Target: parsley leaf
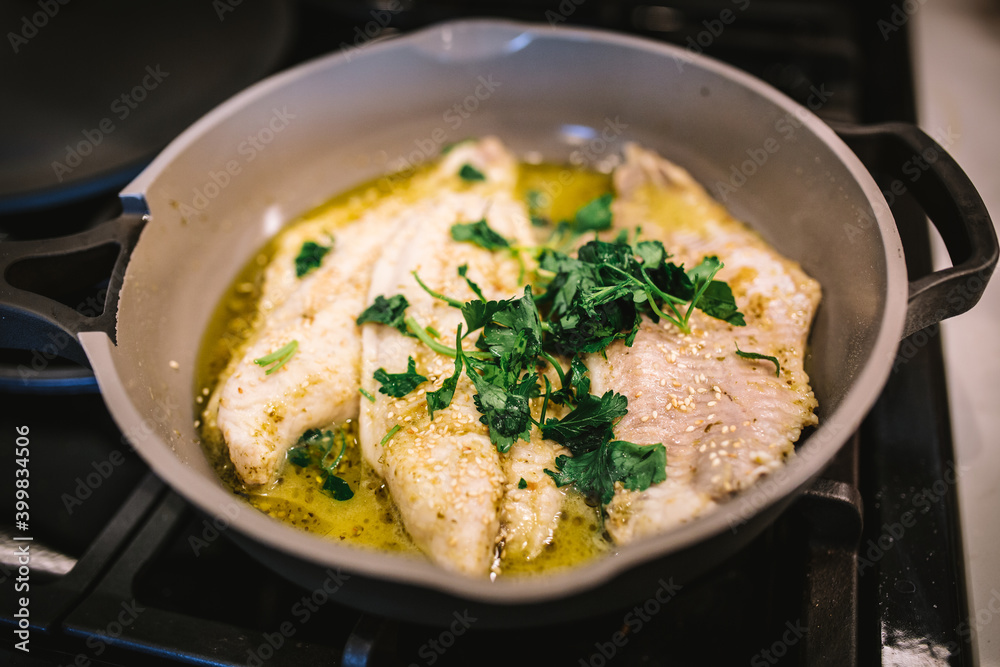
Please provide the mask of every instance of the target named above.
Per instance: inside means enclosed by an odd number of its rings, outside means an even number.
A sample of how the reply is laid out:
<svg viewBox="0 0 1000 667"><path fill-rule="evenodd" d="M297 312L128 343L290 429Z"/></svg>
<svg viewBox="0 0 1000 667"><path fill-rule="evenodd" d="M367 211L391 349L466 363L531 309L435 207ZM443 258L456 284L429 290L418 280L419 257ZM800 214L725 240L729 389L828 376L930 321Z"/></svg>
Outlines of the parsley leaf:
<svg viewBox="0 0 1000 667"><path fill-rule="evenodd" d="M269 375L281 368L296 352L298 345L297 340L292 340L288 344L269 354L254 360L254 363L260 366L270 366L265 370L265 375Z"/></svg>
<svg viewBox="0 0 1000 667"><path fill-rule="evenodd" d="M464 355L456 354L455 359L455 369L452 375L443 382L439 390L427 392L426 397L429 414L432 421L436 410L442 410L450 406L452 400L463 368ZM456 334L456 350L461 349L462 329L460 324Z"/></svg>
<svg viewBox="0 0 1000 667"><path fill-rule="evenodd" d="M384 394L397 398L402 398L428 379L424 376L416 373L416 362L412 357L408 357L407 371L403 373L389 374L382 368L377 369L374 374L374 379L382 384L378 391Z"/></svg>
<svg viewBox="0 0 1000 667"><path fill-rule="evenodd" d="M747 359L765 360L769 361L775 365L775 376L780 378L780 363L776 357L754 352L745 352L739 349L738 342L736 345L736 352L737 356Z"/></svg>
<svg viewBox="0 0 1000 667"><path fill-rule="evenodd" d="M327 462L335 441L335 434L330 430L308 429L300 438L296 445L288 450L286 454L287 460L294 465L301 467L312 466L318 468L325 479L321 487L322 491L339 501L349 500L354 494L347 482L335 474L336 469L343 457L347 446L347 435L343 428L340 432L341 446L338 454L332 463Z"/></svg>
<svg viewBox="0 0 1000 667"><path fill-rule="evenodd" d="M527 488L527 482L522 476L519 481L517 487L519 489L523 489Z"/></svg>
<svg viewBox="0 0 1000 667"><path fill-rule="evenodd" d="M485 174L468 163L463 164L458 173L459 177L464 181L469 182L478 182L487 180Z"/></svg>
<svg viewBox="0 0 1000 667"><path fill-rule="evenodd" d="M295 260L296 277L300 278L320 265L324 256L330 251L331 247L321 245L311 241L306 241L303 244Z"/></svg>
<svg viewBox="0 0 1000 667"><path fill-rule="evenodd" d="M537 377L532 375L521 382L508 389L493 383L477 372L476 367L486 370L492 367L483 362L479 361L470 363L470 358L458 347L458 356L462 358L466 368L466 373L478 392L473 398L476 408L482 415L480 422L488 426L491 443L502 453L507 452L515 441L519 439L530 440L531 418L528 396L533 388L537 390ZM496 368L492 366L494 372L490 375L496 375Z"/></svg>
<svg viewBox="0 0 1000 667"><path fill-rule="evenodd" d="M472 223L457 223L451 227L450 232L453 240L461 242L471 242L487 250L497 250L510 247L510 242L490 227L484 218Z"/></svg>
<svg viewBox="0 0 1000 667"><path fill-rule="evenodd" d="M575 455L594 450L611 439L614 423L627 413L627 397L609 390L600 398L591 394L577 395L577 407L561 420L549 419L542 427L542 437L553 440L569 448Z"/></svg>
<svg viewBox="0 0 1000 667"><path fill-rule="evenodd" d="M607 193L593 200L580 208L577 212L574 219L574 228L577 233L582 233L588 231L597 231L609 229L612 223L612 213L610 207L613 197L612 193Z"/></svg>
<svg viewBox="0 0 1000 667"><path fill-rule="evenodd" d="M368 322L382 323L395 328L405 335L412 335L404 322L405 312L409 305L405 296L398 294L388 298L381 295L377 296L373 304L363 311L356 321L358 325Z"/></svg>
<svg viewBox="0 0 1000 667"><path fill-rule="evenodd" d="M644 446L624 441L611 441L602 444L596 449L571 457L563 455L556 458L557 472L545 469L559 487L573 483L581 493L606 505L613 499L615 482L621 482L625 488L632 490L643 490L666 479L666 449L661 443Z"/></svg>

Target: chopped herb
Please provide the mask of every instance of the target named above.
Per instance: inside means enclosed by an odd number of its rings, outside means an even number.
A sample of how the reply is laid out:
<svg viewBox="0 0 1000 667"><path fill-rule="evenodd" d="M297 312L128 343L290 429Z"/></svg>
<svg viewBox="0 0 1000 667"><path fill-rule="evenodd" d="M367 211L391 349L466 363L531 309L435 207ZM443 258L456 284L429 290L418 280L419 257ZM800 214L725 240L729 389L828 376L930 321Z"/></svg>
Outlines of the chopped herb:
<svg viewBox="0 0 1000 667"><path fill-rule="evenodd" d="M612 223L612 214L610 206L613 198L610 192L593 200L580 208L577 212L574 219L574 230L578 233L589 231L597 231L609 229Z"/></svg>
<svg viewBox="0 0 1000 667"><path fill-rule="evenodd" d="M324 256L330 251L331 247L321 245L311 241L305 241L302 246L299 253L295 259L296 276L300 278L320 265Z"/></svg>
<svg viewBox="0 0 1000 667"><path fill-rule="evenodd" d="M471 165L472 164L464 163L458 173L459 177L466 182L477 182L486 180L485 174Z"/></svg>
<svg viewBox="0 0 1000 667"><path fill-rule="evenodd" d="M519 481L517 487L519 489L523 489L527 488L527 482L522 476Z"/></svg>
<svg viewBox="0 0 1000 667"><path fill-rule="evenodd" d="M387 432L380 442L380 445L383 446L402 428L399 424L396 424Z"/></svg>
<svg viewBox="0 0 1000 667"><path fill-rule="evenodd" d="M739 349L738 342L736 345L736 353L739 357L747 359L764 360L769 361L775 365L775 376L780 378L780 363L776 357L754 352L745 352Z"/></svg>
<svg viewBox="0 0 1000 667"><path fill-rule="evenodd" d="M458 274L465 279L467 284L480 300L486 301L486 299L478 284L473 281L467 276L468 266L467 264L462 264L458 269Z"/></svg>
<svg viewBox="0 0 1000 667"><path fill-rule="evenodd" d="M616 421L627 414L627 397L608 390L601 398L590 394L578 396L577 406L561 420L550 419L542 427L543 437L553 440L569 448L575 455L594 450L599 446L611 440L613 427Z"/></svg>
<svg viewBox="0 0 1000 667"><path fill-rule="evenodd" d="M328 475L325 480L321 488L326 493L331 496L336 500L341 501L345 501L352 498L354 494L347 482L343 479L334 475Z"/></svg>
<svg viewBox="0 0 1000 667"><path fill-rule="evenodd" d="M461 242L471 242L487 250L497 250L510 247L510 242L490 227L484 218L472 223L459 223L452 226L450 231L452 239Z"/></svg>
<svg viewBox="0 0 1000 667"><path fill-rule="evenodd" d="M666 449L661 443L644 446L625 441L611 441L602 444L596 449L570 457L563 455L556 457L557 472L545 469L545 473L550 475L559 487L573 483L581 493L606 505L613 499L615 482L621 482L626 489L641 491L666 479Z"/></svg>
<svg viewBox="0 0 1000 667"><path fill-rule="evenodd" d="M327 430L309 429L300 438L296 446L290 448L286 454L287 460L294 465L301 467L313 466L319 469L321 474L325 478L321 490L340 502L352 498L354 494L347 483L335 474L337 467L345 454L347 443L347 434L342 428L339 434L341 439L341 446L338 454L332 463L326 462L333 448L335 437L334 432Z"/></svg>
<svg viewBox="0 0 1000 667"><path fill-rule="evenodd" d="M429 335L435 338L441 338L441 333L437 331L434 327L430 326L426 326L425 330Z"/></svg>
<svg viewBox="0 0 1000 667"><path fill-rule="evenodd" d="M406 335L411 335L404 322L405 312L409 305L407 299L402 295L397 294L389 298L381 295L377 296L373 304L363 311L356 321L358 325L368 322L381 323L395 328Z"/></svg>
<svg viewBox="0 0 1000 667"><path fill-rule="evenodd" d="M269 375L281 368L296 352L298 346L297 339L292 341L275 351L263 357L254 360L254 363L260 366L269 366L264 374Z"/></svg>
<svg viewBox="0 0 1000 667"><path fill-rule="evenodd" d="M464 356L455 354L455 369L452 375L443 382L441 388L435 391L427 392L426 397L430 418L433 421L435 411L442 410L450 406L452 400L463 368ZM459 325L456 336L456 349L461 349L462 329L461 325Z"/></svg>
<svg viewBox="0 0 1000 667"><path fill-rule="evenodd" d="M426 377L416 372L416 362L412 357L408 357L407 372L392 374L388 373L382 368L377 369L374 374L374 379L382 384L378 392L397 398L402 398L411 392L422 383L427 381Z"/></svg>
<svg viewBox="0 0 1000 667"><path fill-rule="evenodd" d="M366 398L371 402L375 402L375 396L363 388L359 387L358 392Z"/></svg>

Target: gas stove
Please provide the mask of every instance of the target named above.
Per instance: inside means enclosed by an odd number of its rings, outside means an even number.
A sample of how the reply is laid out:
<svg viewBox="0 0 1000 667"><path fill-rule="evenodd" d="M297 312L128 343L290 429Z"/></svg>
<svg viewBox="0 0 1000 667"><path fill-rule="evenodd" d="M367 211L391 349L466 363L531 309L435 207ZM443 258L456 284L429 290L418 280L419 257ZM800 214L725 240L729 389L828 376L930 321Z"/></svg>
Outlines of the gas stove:
<svg viewBox="0 0 1000 667"><path fill-rule="evenodd" d="M513 663L548 665L844 665L973 664L948 405L938 338L920 331L902 344L891 378L872 412L824 474L781 518L737 555L669 597L571 624L503 631L476 628L476 618L459 610L448 628L399 623L339 605L334 594L297 588L258 563L227 538L225 521L202 515L154 476L116 428L87 372L45 357L45 372L31 372L41 350L3 354L3 471L14 481L19 434L30 439L32 565L28 576L19 571L14 508L3 518L2 585L11 591L2 612L6 636L0 660L17 665L505 665ZM315 1L294 6L272 63L261 63L257 77L337 49L349 49L442 20L476 14L563 25L590 25L661 40L732 63L775 86L829 121L867 123L916 119L906 23L896 26L889 2L742 0L685 1L645 4L599 0L499 3L424 2L415 0L368 3ZM61 234L105 217L131 168L72 202L44 201L0 215L0 229L15 238ZM893 203L911 276L931 270L926 218L910 199L898 196ZM23 584L30 584L30 653L17 648L21 608L16 602ZM66 287L62 298L71 305L100 297L100 285ZM240 13L239 2L213 2L209 18L223 24ZM42 47L44 25L22 48ZM895 175L873 174L884 188Z"/></svg>

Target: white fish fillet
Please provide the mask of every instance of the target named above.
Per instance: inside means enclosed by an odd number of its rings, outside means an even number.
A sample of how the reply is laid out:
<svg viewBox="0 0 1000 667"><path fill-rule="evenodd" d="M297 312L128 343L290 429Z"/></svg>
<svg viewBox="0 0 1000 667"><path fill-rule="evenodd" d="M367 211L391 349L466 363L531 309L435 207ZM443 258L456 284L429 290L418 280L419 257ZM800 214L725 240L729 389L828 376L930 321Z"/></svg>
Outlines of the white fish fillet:
<svg viewBox="0 0 1000 667"><path fill-rule="evenodd" d="M499 456L473 403L474 387L463 372L450 407L435 414L432 422L427 411L426 392L436 390L454 370L454 360L429 350L424 344L382 324L363 325L362 386L377 399L362 402L359 437L365 458L386 481L412 540L439 565L461 573L483 575L490 570L502 522L511 541L539 551L556 522L563 495L541 470L554 461L554 445L537 440L517 444L507 455ZM476 297L457 272L457 267L467 263L469 277L478 283L489 300L519 296L519 263L506 252L492 252L450 239L450 226L486 218L494 230L521 243L531 243L531 231L524 205L511 198L516 181L516 163L497 141L486 138L480 142L460 145L449 153L442 167L455 173L462 164L470 163L486 175L486 182L442 193L411 208L387 245L373 273L369 302L380 296L404 295L410 304L408 312L422 326L435 328L446 345L453 346L458 325L463 322L460 311L425 293L410 273L415 270L431 289L465 302ZM405 371L410 356L416 360L416 370L430 379L421 389L397 400L380 392L372 374L380 367L393 374ZM522 476L532 480L532 489L503 493ZM403 428L381 445L382 439L396 424ZM476 333L462 346L470 350Z"/></svg>
<svg viewBox="0 0 1000 667"><path fill-rule="evenodd" d="M673 528L707 511L783 463L792 453L802 429L818 422L813 412L817 404L802 364L809 327L820 299L820 286L792 261L785 259L713 201L683 170L641 147L628 146L625 163L616 171L615 228L642 226L644 238L660 238L677 261L692 267L706 255L717 255L726 265L716 278L729 282L748 326L736 328L696 310L691 319L692 334L684 335L674 324L644 322L631 348L618 341L607 349L607 358L591 354L587 361L596 395L611 389L629 397L629 412L616 427L616 437L641 444L663 443L667 449L667 480L640 492L619 489L608 509L607 529L618 544ZM775 356L781 363L780 378L770 361L742 359L735 354L737 342L740 349ZM693 218L704 222L696 226L677 221Z"/></svg>
<svg viewBox="0 0 1000 667"><path fill-rule="evenodd" d="M264 325L233 362L227 380L219 385L217 424L228 447L230 457L241 480L254 486L272 481L288 450L306 430L357 417L361 346L356 319L366 305L371 266L381 251L381 239L395 224L394 219L369 216L337 231L333 246L320 267L298 280L299 284L268 313ZM283 367L270 374L254 362L294 340L299 344L296 352Z"/></svg>

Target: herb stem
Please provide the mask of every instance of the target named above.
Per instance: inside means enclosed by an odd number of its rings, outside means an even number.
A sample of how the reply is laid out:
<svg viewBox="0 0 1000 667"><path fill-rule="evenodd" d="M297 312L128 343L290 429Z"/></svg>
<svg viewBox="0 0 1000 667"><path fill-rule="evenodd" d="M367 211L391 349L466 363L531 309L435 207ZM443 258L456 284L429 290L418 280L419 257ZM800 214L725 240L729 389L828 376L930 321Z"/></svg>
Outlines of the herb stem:
<svg viewBox="0 0 1000 667"><path fill-rule="evenodd" d="M403 320L408 329L422 342L437 353L455 358L458 354L456 349L443 344L431 338L424 328L419 325L413 316L408 316ZM491 359L492 355L488 352L472 351L466 351L465 355L484 360Z"/></svg>
<svg viewBox="0 0 1000 667"><path fill-rule="evenodd" d="M395 424L385 435L380 442L380 446L384 446L402 427L398 424Z"/></svg>
<svg viewBox="0 0 1000 667"><path fill-rule="evenodd" d="M454 308L462 308L463 302L457 300L437 292L428 287L420 278L416 271L413 271L412 274L415 278L418 284L430 295L447 303Z"/></svg>
<svg viewBox="0 0 1000 667"><path fill-rule="evenodd" d="M565 386L565 374L559 363L551 354L544 350L541 350L541 355L547 362L551 364L558 374L560 381L560 386Z"/></svg>

